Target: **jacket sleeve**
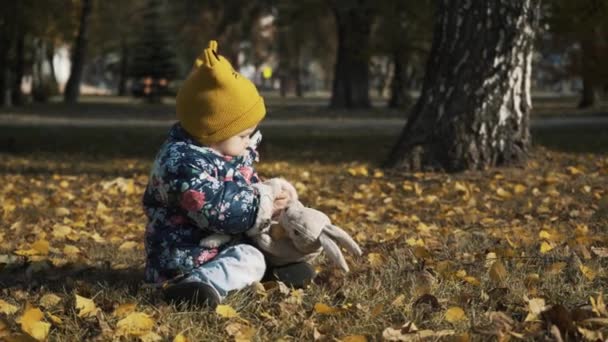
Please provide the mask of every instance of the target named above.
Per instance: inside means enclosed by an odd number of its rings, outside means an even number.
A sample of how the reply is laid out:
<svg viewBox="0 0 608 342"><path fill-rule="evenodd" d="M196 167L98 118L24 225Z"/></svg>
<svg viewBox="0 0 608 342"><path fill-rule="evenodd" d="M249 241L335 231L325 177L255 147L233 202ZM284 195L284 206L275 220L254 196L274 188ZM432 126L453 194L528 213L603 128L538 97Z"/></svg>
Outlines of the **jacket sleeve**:
<svg viewBox="0 0 608 342"><path fill-rule="evenodd" d="M181 171L178 195L179 206L183 209L186 214L199 228L225 234L238 234L254 228L260 219L260 212L259 208L262 203L267 208L269 200L271 204L275 197L261 196L258 188L250 186L240 186L235 182L229 180L222 181L214 177L213 165L202 164L203 167L191 165L185 166Z"/></svg>

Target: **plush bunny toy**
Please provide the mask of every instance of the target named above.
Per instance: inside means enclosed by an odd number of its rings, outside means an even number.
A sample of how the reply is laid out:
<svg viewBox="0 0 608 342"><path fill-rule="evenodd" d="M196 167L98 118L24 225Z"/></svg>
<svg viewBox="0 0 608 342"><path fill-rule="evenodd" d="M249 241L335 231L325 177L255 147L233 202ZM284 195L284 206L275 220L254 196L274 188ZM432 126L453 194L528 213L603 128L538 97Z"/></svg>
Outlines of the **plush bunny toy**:
<svg viewBox="0 0 608 342"><path fill-rule="evenodd" d="M341 251L340 246L344 247L350 252L356 255L362 255L360 247L344 230L332 224L328 216L320 211L306 207L298 200L296 191L291 184L282 179L272 179L264 183L272 183L274 187L279 186L290 195L290 201L287 207L280 215L277 222L270 222L267 227L258 231L247 232L259 248L265 251L271 264L278 266L301 261L310 261L316 257L324 250L330 260L347 272L349 268ZM215 234L201 241L202 246L211 247L223 239Z"/></svg>

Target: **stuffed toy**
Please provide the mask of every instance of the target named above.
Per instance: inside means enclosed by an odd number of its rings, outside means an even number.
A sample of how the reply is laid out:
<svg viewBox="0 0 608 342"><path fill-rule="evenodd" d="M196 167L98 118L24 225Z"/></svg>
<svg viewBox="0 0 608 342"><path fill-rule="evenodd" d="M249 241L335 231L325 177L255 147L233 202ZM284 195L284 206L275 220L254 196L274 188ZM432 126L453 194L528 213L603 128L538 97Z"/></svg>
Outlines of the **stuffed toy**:
<svg viewBox="0 0 608 342"><path fill-rule="evenodd" d="M252 185L256 187L270 187L272 193L277 194L282 191L287 192L290 198L288 205L280 214L277 221L268 221L261 230L248 230L247 234L261 250L265 251L271 265L278 266L301 261L310 262L324 251L329 259L347 273L349 268L341 251L340 246L357 256L362 254L360 247L344 230L332 224L328 216L320 211L306 207L298 200L297 192L289 182L279 178L274 178L267 181ZM231 236L220 234L214 234L201 241L200 245L209 248L217 247L229 241ZM259 210L272 210L272 208L264 208L260 207ZM266 189L263 193L269 193Z"/></svg>

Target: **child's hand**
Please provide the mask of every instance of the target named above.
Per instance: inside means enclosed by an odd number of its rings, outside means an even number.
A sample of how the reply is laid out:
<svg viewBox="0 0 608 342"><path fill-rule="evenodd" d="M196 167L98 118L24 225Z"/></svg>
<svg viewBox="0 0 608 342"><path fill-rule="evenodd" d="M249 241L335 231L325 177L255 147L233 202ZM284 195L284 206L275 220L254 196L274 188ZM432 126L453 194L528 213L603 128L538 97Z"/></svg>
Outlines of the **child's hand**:
<svg viewBox="0 0 608 342"><path fill-rule="evenodd" d="M289 195L286 191L282 191L274 198L273 208L272 219L276 218L280 213L280 212L286 208L288 204L291 199Z"/></svg>

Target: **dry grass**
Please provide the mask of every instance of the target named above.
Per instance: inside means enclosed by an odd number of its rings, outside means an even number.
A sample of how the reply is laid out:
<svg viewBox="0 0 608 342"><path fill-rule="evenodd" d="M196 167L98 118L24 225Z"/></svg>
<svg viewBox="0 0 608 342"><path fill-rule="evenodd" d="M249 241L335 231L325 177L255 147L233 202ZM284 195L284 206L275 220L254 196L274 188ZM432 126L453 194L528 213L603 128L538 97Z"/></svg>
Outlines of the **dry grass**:
<svg viewBox="0 0 608 342"><path fill-rule="evenodd" d="M353 272L343 275L320 258L317 283L301 292L283 293L276 288L265 290L250 288L230 296L225 302L236 310L241 318L224 319L213 312L173 307L163 302L156 291L142 284L144 218L139 204L155 148L162 138L162 131L101 131L62 132L58 129L42 131L10 129L16 140L15 151L0 153L0 226L0 298L20 308L18 312L0 316L11 332L20 330L16 319L22 314L27 302L39 307L42 295L53 293L63 298L57 306L42 309L62 319L62 323L52 323L51 341L112 340L120 317L112 315L118 304L137 303L136 310L149 314L155 322L153 332L167 340L181 333L194 341L230 339L226 328L237 323L255 328L255 341L341 339L350 335L362 335L371 340L381 340L384 329L413 321L420 329L451 330L462 339L486 340L494 337L483 333L492 321L488 313L500 311L515 321L509 330L523 334L526 339L543 339L550 336L544 324L524 323L529 310L525 298L544 298L547 304L560 304L570 310L588 305L590 296L598 297L607 280L608 259L596 255L590 247L608 247L607 210L608 158L603 144L592 153L570 154L536 147L528 164L522 167L454 175L432 174L375 173L375 165L385 155L394 136L366 136L358 132L343 137L269 134L258 172L267 177L281 175L296 183L304 202L326 212L360 241L365 253L361 259L349 259ZM74 306L74 294L93 299L102 314L91 318L80 318ZM16 250L26 248L39 239L50 241L49 255L27 258L13 255ZM451 323L444 318L447 308L462 307L467 319ZM491 277L492 252L504 266L507 273ZM52 234L57 224L71 226L73 234L60 238ZM315 303L325 303L341 312L329 315L315 312ZM78 247L79 254L64 253L66 244ZM543 240L554 248L543 254L540 250ZM559 146L557 137L545 138L549 146ZM107 185L122 176L126 185ZM136 248L119 248L128 241L136 242ZM581 265L592 271L594 276L581 272ZM68 208L68 213L57 212L57 208Z"/></svg>

